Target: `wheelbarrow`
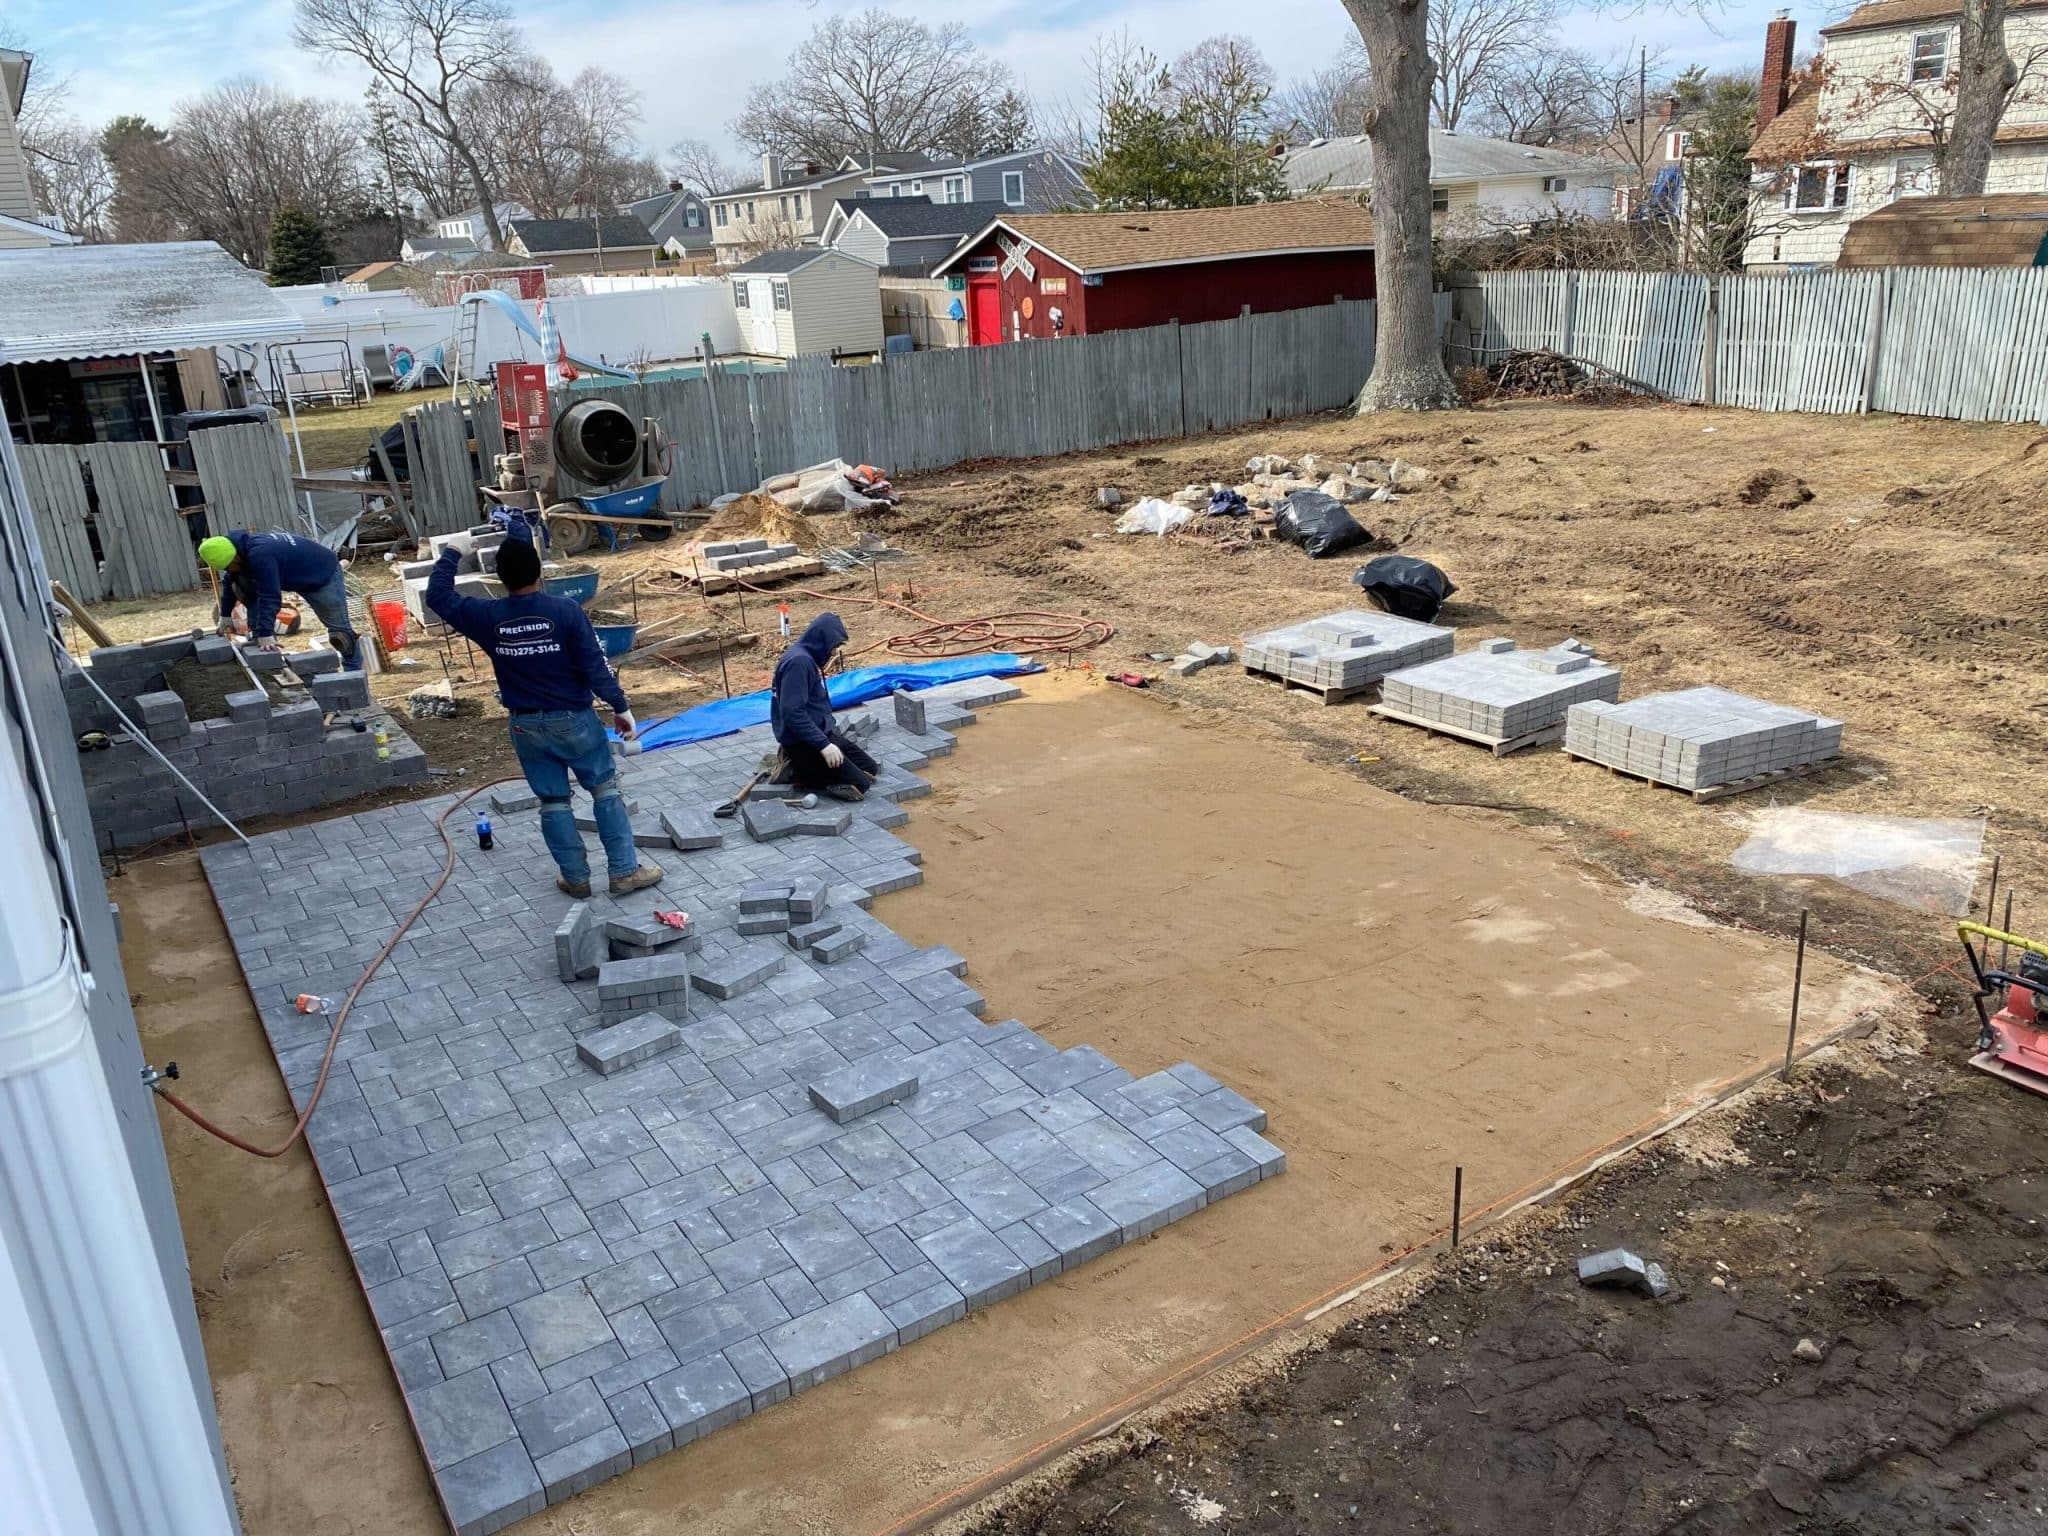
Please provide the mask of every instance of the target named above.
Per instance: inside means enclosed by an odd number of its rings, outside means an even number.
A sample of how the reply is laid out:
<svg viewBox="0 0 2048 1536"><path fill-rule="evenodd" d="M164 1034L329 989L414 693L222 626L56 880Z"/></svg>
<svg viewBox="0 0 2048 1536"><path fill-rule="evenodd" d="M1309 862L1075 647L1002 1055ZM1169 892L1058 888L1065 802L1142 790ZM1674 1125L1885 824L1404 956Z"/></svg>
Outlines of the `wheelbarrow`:
<svg viewBox="0 0 2048 1536"><path fill-rule="evenodd" d="M572 501L549 508L545 515L555 551L570 556L584 553L601 540L607 551L616 551L637 536L646 542L660 542L672 536L674 524L657 511L663 483L659 478L620 490L575 496Z"/></svg>

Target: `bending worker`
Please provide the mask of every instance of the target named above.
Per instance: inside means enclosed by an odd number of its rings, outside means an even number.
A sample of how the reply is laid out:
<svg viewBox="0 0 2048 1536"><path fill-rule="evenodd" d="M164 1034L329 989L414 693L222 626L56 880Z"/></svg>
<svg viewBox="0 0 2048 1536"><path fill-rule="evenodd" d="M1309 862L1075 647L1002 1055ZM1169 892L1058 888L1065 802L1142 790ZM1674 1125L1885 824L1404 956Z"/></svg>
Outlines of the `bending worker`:
<svg viewBox="0 0 2048 1536"><path fill-rule="evenodd" d="M221 575L220 635L233 635L232 612L238 600L245 606L250 634L261 649L278 649L274 628L284 591L295 591L320 620L345 667L356 666L358 637L349 622L348 595L341 566L334 553L319 541L284 532L254 532L238 528L226 535L209 536L198 545L199 559Z"/></svg>
<svg viewBox="0 0 2048 1536"><path fill-rule="evenodd" d="M770 720L773 733L790 765L795 788L820 792L845 800L859 801L880 771L880 765L858 745L837 732L822 670L848 639L847 631L837 615L827 611L813 620L796 643L786 650L774 670Z"/></svg>
<svg viewBox="0 0 2048 1536"><path fill-rule="evenodd" d="M425 595L426 606L490 655L501 699L510 714L510 737L529 787L540 800L541 834L559 869L558 887L579 900L591 894L589 861L570 806L571 773L592 797L594 821L608 862L611 895L622 895L659 884L664 871L639 860L607 733L592 704L600 698L610 707L622 738L631 739L637 728L618 678L602 650L586 612L573 600L541 592L541 557L528 540L513 536L498 546L496 575L508 594L500 599L466 597L454 591L461 551L445 548L434 566Z"/></svg>

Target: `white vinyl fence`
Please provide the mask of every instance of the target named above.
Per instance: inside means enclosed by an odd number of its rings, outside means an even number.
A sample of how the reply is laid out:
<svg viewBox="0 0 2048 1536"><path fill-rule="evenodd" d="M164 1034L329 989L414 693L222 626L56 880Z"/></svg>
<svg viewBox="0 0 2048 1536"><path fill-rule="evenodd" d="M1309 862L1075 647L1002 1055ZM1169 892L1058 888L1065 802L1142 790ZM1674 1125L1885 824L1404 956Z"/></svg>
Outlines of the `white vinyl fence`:
<svg viewBox="0 0 2048 1536"><path fill-rule="evenodd" d="M1552 349L1611 370L1675 399L1772 411L1847 413L1881 411L1978 421L2048 422L2048 269L1894 268L1710 279L1699 274L1578 271L1485 273L1457 291L1445 343L1452 363L1485 363L1514 350Z"/></svg>

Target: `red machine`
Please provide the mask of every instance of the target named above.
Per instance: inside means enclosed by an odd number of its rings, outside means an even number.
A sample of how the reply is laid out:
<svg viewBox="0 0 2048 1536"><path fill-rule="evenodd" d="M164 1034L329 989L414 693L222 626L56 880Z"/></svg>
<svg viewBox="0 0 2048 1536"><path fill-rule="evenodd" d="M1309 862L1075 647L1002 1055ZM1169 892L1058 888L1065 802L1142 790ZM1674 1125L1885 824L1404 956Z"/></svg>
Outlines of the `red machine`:
<svg viewBox="0 0 2048 1536"><path fill-rule="evenodd" d="M523 470L530 484L551 484L553 469L553 440L554 418L544 364L502 361L495 364L495 378L503 435L502 453L523 455Z"/></svg>
<svg viewBox="0 0 2048 1536"><path fill-rule="evenodd" d="M1974 1001L1980 1020L1980 1033L1970 1065L2039 1094L2048 1095L2048 1019L2044 1019L2044 998L2048 998L2048 945L1974 923L1958 923L1958 932L1978 983ZM1986 969L1992 942L1998 942L2007 957L2013 949L2019 950L2017 970ZM1981 956L1971 942L1972 934L1985 939ZM1998 1012L1992 1015L1986 1002L2003 998Z"/></svg>

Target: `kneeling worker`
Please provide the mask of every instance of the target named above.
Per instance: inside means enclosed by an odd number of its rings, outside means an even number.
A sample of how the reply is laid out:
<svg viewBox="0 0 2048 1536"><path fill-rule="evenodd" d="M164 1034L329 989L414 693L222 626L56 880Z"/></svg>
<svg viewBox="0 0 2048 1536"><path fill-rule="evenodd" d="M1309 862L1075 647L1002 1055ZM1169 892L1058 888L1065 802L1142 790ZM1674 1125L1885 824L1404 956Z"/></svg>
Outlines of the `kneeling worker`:
<svg viewBox="0 0 2048 1536"><path fill-rule="evenodd" d="M543 839L559 867L558 887L577 899L590 896L590 862L570 808L570 774L592 795L594 820L608 861L611 893L618 896L659 884L664 874L658 866L640 863L607 734L593 707L594 697L608 703L622 737L630 739L637 729L624 692L581 606L569 599L541 592L541 557L528 540L509 537L497 551L497 576L508 595L498 600L457 595L454 582L461 552L445 549L432 570L425 596L426 606L490 655L501 699L510 714L510 737L529 787L539 799Z"/></svg>
<svg viewBox="0 0 2048 1536"><path fill-rule="evenodd" d="M349 623L347 588L341 566L334 553L319 541L288 533L239 530L203 539L197 548L200 559L221 575L220 635L232 636L232 613L238 599L246 607L249 632L261 649L278 649L275 624L284 591L296 592L328 631L329 642L347 668L357 665L358 636Z"/></svg>
<svg viewBox="0 0 2048 1536"><path fill-rule="evenodd" d="M790 765L794 785L799 789L824 793L844 800L859 801L880 771L880 765L858 745L836 731L823 669L849 638L839 616L827 611L812 621L798 641L783 653L774 671L771 722L772 731Z"/></svg>

